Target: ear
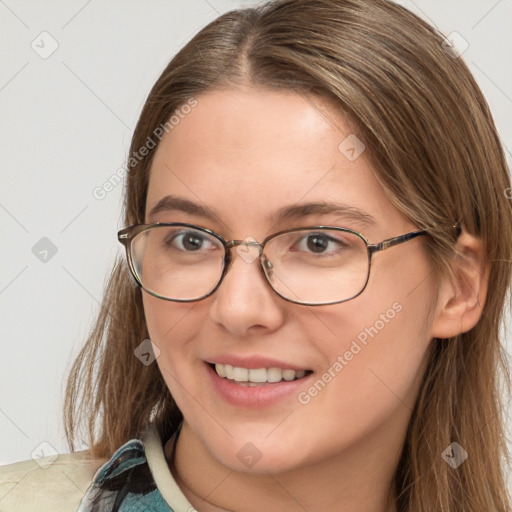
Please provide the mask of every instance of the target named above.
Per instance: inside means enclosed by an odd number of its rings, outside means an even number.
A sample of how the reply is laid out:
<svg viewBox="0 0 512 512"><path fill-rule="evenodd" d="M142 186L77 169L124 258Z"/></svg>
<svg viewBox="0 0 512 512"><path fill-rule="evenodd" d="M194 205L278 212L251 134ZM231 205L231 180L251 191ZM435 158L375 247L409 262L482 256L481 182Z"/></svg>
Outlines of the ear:
<svg viewBox="0 0 512 512"><path fill-rule="evenodd" d="M442 276L438 291L438 299L433 323L431 336L437 338L449 338L468 331L476 325L481 316L487 293L490 264L486 264L485 252L481 240L467 233L463 230L459 236L456 245L456 255L453 260L452 265L454 277Z"/></svg>

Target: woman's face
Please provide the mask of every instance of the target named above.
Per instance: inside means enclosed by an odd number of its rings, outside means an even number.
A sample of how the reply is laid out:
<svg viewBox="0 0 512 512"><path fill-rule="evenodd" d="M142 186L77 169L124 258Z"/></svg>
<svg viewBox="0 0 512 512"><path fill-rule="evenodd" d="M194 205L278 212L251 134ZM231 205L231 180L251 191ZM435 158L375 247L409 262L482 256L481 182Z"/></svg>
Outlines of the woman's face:
<svg viewBox="0 0 512 512"><path fill-rule="evenodd" d="M279 472L304 467L365 444L370 451L395 446L398 453L416 397L431 336L429 313L435 294L434 276L423 246L423 236L374 255L367 289L353 300L333 305L305 306L285 301L270 288L257 260L244 257L244 253L232 248L233 262L219 289L208 298L190 303L168 302L143 293L144 309L151 338L161 351L156 362L189 427L208 453L222 465L242 471ZM418 229L393 206L374 176L360 144L344 118L327 101L289 91L244 89L214 91L197 98L197 103L161 141L152 164L147 201L147 222L184 222L211 229L228 240L263 239L271 233L293 227L327 225L359 230L372 244ZM239 368L235 374L247 379L247 369L270 368L306 370L304 377L291 381L248 385L218 376L209 363L226 363ZM304 209L300 215L276 220L279 210L312 203L342 204L351 212ZM214 213L209 216L199 211L183 211L175 201L151 215L152 209L165 197L171 195ZM285 377L273 370L253 375Z"/></svg>

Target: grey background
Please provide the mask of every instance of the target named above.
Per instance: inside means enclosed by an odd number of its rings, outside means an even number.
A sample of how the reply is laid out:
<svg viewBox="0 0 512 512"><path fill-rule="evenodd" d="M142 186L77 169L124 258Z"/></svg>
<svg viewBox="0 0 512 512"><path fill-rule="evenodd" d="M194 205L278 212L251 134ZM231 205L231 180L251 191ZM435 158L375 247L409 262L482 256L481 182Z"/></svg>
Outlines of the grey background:
<svg viewBox="0 0 512 512"><path fill-rule="evenodd" d="M61 407L63 398L64 379L99 310L105 277L120 249L115 236L121 225L121 184L99 201L92 193L124 164L133 130L147 93L174 53L202 27L226 10L253 3L226 0L130 1L74 0L70 1L0 0L0 110L1 168L0 207L1 240L0 305L0 464L29 459L34 452L68 451L63 435ZM469 45L463 55L487 97L505 146L512 149L512 67L511 62L512 0L447 1L443 0L404 0L399 2L439 28L445 35L456 31ZM58 47L51 56L46 55L56 43Z"/></svg>

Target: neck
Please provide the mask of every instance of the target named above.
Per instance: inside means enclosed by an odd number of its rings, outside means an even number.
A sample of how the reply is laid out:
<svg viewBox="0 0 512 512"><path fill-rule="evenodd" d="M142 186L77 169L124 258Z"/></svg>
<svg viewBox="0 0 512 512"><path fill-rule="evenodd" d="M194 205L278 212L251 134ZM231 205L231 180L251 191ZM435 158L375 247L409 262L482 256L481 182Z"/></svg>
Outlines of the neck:
<svg viewBox="0 0 512 512"><path fill-rule="evenodd" d="M234 511L255 512L263 510L268 512L316 510L327 512L397 512L394 493L394 474L399 458L405 430L399 442L389 443L384 442L380 431L334 456L308 466L276 474L246 473L235 471L220 464L203 445L185 421L173 453L173 437L166 446L166 456L173 475L182 491L194 508L200 512L227 512ZM397 424L389 425L394 432L396 442Z"/></svg>

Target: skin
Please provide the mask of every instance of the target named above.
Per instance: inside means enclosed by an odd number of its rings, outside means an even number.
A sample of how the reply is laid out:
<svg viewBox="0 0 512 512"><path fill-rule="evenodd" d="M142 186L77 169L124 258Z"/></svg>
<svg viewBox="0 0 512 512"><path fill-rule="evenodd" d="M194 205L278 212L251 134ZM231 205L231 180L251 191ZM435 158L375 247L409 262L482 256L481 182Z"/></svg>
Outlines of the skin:
<svg viewBox="0 0 512 512"><path fill-rule="evenodd" d="M374 255L368 288L352 301L328 306L307 307L287 302L273 292L263 276L257 260L248 264L233 250L234 260L221 286L211 297L192 303L167 302L143 293L145 314L151 339L162 350L157 362L169 388L185 418L171 471L192 505L201 512L225 510L391 512L396 511L392 481L425 366L425 356L432 339L447 337L471 328L478 320L485 299L486 279L479 242L463 232L457 243L469 262L457 271L457 282L436 278L420 237ZM244 239L249 236L261 241L266 235L288 227L328 224L360 230L372 243L418 229L392 205L373 173L364 153L352 163L337 147L352 131L346 119L324 99L290 92L246 88L214 91L198 97L198 105L161 140L152 165L147 200L147 213L164 195L171 194L211 207L218 217L211 219L178 211L160 212L145 222L187 222L211 229L227 239ZM354 358L308 404L300 404L295 395L272 406L250 410L241 409L223 401L211 387L202 362L224 352L240 355L264 354L311 369L320 377L347 350L359 333L376 322L396 302L402 308ZM280 225L268 217L282 206L321 200L342 202L357 207L377 219L375 225L367 225L332 214L314 215ZM249 441L261 452L261 459L250 468L243 465L236 453Z"/></svg>

